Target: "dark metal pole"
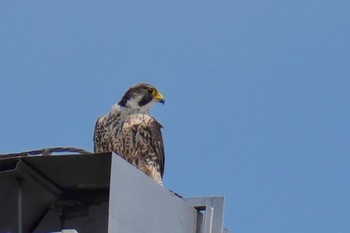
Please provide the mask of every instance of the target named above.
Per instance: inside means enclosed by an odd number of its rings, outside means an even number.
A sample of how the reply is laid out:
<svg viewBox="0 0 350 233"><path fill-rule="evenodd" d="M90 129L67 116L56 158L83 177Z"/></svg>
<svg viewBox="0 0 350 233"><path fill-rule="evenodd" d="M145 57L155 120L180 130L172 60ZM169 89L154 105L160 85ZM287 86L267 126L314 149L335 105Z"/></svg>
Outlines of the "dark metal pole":
<svg viewBox="0 0 350 233"><path fill-rule="evenodd" d="M22 214L23 209L22 198L22 182L21 180L17 180L18 186L18 197L17 201L18 213L18 233L22 233L24 231L22 231L23 229L22 220L23 212Z"/></svg>

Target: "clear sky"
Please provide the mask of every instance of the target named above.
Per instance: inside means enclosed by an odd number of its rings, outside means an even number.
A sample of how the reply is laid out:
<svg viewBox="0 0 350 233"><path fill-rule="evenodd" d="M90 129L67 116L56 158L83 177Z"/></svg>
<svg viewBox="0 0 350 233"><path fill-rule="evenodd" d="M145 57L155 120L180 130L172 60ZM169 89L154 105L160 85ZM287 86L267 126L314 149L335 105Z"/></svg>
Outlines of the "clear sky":
<svg viewBox="0 0 350 233"><path fill-rule="evenodd" d="M32 1L0 1L0 116L0 153L12 152L56 146L73 146L93 150L92 135L96 118L109 111L130 85L146 81L157 87L166 97L166 105L155 105L150 113L164 125L163 132L166 156L165 186L185 196L226 195L225 226L233 233L296 233L300 232L335 233L350 233L350 21L350 2L338 0L236 1L225 0L211 1L88 1L90 0Z"/></svg>

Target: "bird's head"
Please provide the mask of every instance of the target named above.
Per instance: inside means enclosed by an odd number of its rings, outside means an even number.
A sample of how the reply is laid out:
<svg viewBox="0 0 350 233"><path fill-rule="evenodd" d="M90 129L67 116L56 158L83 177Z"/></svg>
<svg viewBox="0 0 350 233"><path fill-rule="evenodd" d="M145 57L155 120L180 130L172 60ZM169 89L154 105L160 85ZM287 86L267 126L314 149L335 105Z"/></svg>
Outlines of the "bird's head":
<svg viewBox="0 0 350 233"><path fill-rule="evenodd" d="M143 83L141 83L136 85L129 88L121 99L118 104L119 106L124 107L136 112L144 113L148 112L150 108L153 104L157 102L162 103L164 104L165 100L162 94L153 86L149 84Z"/></svg>

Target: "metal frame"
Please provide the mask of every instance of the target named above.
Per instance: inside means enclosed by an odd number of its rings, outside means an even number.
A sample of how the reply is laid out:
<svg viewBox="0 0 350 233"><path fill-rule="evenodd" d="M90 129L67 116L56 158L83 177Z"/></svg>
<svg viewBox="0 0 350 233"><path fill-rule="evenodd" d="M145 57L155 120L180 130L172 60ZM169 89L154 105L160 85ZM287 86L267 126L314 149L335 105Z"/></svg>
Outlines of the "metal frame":
<svg viewBox="0 0 350 233"><path fill-rule="evenodd" d="M93 232L122 232L129 233L148 232L157 233L170 232L193 233L220 233L227 232L223 227L224 197L181 198L158 184L120 157L112 153L100 153L98 154L47 156L31 156L0 159L0 204L4 208L0 208L0 232L48 232L69 233L84 232L88 229Z"/></svg>
<svg viewBox="0 0 350 233"><path fill-rule="evenodd" d="M191 198L184 198L185 201L190 205L195 208L199 211L205 211L201 224L199 221L199 223L201 229L200 233L221 233L227 230L223 229L224 206L224 197L193 197Z"/></svg>

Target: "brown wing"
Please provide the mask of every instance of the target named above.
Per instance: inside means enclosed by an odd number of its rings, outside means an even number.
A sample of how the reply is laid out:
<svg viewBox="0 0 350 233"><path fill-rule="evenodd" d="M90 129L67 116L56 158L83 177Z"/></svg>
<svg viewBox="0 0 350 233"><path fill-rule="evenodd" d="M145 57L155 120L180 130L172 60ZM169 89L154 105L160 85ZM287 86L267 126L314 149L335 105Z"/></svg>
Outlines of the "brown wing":
<svg viewBox="0 0 350 233"><path fill-rule="evenodd" d="M97 119L95 126L93 138L94 146L94 153L103 151L101 143L102 143L102 136L105 129L104 129L103 125L104 117L102 116Z"/></svg>
<svg viewBox="0 0 350 233"><path fill-rule="evenodd" d="M138 167L142 170L142 164L145 164L147 166L153 166L160 174L161 178L163 177L164 171L165 158L164 153L164 146L161 131L162 126L155 119L148 115L144 114L133 114L128 117L123 126L122 133L123 131L123 142L124 146L123 153L123 157L133 164Z"/></svg>
<svg viewBox="0 0 350 233"><path fill-rule="evenodd" d="M149 125L149 129L153 132L152 133L153 140L152 140L156 153L158 156L160 163L160 167L161 177L163 177L165 166L165 157L163 140L161 130L163 127L159 122L154 119L153 120Z"/></svg>

